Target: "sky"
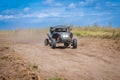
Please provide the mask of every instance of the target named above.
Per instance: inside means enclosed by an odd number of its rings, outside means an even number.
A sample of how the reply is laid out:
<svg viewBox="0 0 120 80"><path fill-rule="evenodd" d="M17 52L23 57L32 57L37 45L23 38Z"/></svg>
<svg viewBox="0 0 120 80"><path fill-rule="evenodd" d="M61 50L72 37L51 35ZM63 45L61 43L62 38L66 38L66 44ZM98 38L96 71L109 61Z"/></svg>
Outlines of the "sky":
<svg viewBox="0 0 120 80"><path fill-rule="evenodd" d="M9 29L28 28L34 28L51 26L58 25L68 25L70 24L78 26L80 25L81 26L91 25L95 23L96 23L103 26L106 25L110 24L115 27L120 27L120 0L0 0L0 30L3 29Z"/></svg>

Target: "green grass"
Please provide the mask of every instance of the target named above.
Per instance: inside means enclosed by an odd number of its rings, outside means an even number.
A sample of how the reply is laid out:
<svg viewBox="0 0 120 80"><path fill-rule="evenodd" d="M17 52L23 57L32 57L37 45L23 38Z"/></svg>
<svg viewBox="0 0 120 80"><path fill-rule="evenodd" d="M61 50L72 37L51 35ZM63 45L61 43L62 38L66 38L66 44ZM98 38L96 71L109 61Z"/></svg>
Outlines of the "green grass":
<svg viewBox="0 0 120 80"><path fill-rule="evenodd" d="M104 27L97 27L91 26L93 27L73 27L73 31L72 32L76 35L82 37L94 37L107 38L120 38L120 28L116 28Z"/></svg>
<svg viewBox="0 0 120 80"><path fill-rule="evenodd" d="M29 64L29 65L32 69L36 69L37 70L38 69L38 65L36 64Z"/></svg>
<svg viewBox="0 0 120 80"><path fill-rule="evenodd" d="M96 25L92 25L94 26L81 26L75 27L77 26L70 26L73 28L72 31L75 35L82 37L95 37L104 38L113 39L120 38L120 28L105 27L103 27ZM1 29L0 33L0 37L3 38L20 37L18 38L23 37L25 37L29 39L31 39L32 36L32 39L34 39L34 38L39 36L43 34L45 34L50 30L47 28L44 29L25 29L11 30L6 30L2 31ZM30 36L28 36L29 34Z"/></svg>

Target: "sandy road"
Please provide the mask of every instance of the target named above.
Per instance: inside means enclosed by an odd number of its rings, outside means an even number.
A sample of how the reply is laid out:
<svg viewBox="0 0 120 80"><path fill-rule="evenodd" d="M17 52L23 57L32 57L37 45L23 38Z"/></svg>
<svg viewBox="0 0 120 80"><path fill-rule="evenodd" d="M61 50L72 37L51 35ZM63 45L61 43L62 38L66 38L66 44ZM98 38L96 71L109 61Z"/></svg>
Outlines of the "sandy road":
<svg viewBox="0 0 120 80"><path fill-rule="evenodd" d="M120 49L119 42L116 42L113 40L95 39L93 38L80 38L82 39L78 39L78 47L77 49L73 49L69 48L64 49L60 47L59 47L55 49L51 49L50 46L47 46L47 47L43 45L43 41L38 41L34 43L17 43L13 45L13 47L17 53L19 53L27 62L38 65L39 69L38 70L40 74L41 75L45 78L59 77L68 79L69 80L120 80Z"/></svg>

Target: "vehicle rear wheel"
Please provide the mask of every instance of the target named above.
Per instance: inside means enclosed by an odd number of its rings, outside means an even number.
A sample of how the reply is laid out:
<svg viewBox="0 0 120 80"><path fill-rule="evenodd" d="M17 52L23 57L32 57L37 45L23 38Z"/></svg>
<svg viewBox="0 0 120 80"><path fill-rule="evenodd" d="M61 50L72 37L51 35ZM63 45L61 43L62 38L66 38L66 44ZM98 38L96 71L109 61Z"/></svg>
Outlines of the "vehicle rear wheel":
<svg viewBox="0 0 120 80"><path fill-rule="evenodd" d="M51 44L51 48L54 49L56 48L56 40L54 39L52 39Z"/></svg>
<svg viewBox="0 0 120 80"><path fill-rule="evenodd" d="M64 46L67 48L69 45L69 43L64 43Z"/></svg>
<svg viewBox="0 0 120 80"><path fill-rule="evenodd" d="M47 39L44 40L44 44L46 47L49 43L49 40Z"/></svg>
<svg viewBox="0 0 120 80"><path fill-rule="evenodd" d="M77 39L73 39L72 44L72 45L74 49L77 48Z"/></svg>

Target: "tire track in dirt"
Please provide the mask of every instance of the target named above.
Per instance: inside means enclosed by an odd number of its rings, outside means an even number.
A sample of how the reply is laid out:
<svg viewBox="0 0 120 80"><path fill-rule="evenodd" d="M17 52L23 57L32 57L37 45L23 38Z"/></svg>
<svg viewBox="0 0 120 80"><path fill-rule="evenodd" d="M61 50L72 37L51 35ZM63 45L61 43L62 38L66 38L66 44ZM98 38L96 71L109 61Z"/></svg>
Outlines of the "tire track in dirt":
<svg viewBox="0 0 120 80"><path fill-rule="evenodd" d="M102 40L81 39L79 39L78 49L77 47L77 49L65 48L67 49L62 49L59 47L55 49L51 49L48 45L47 47L42 44L42 42L35 43L29 44L24 44L18 43L20 44L14 44L13 48L14 48L16 52L23 56L24 59L29 62L34 64L34 63L38 65L39 69L38 72L39 70L40 75L41 75L45 78L56 77L56 76L65 78L69 80L119 80L120 78L120 67L119 69L120 63L120 52L113 49L109 49L108 47L101 46L101 42L102 43L105 45L109 44L109 42L106 43L106 41ZM89 42L87 41L89 40Z"/></svg>

